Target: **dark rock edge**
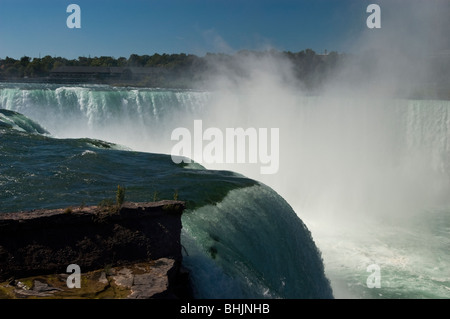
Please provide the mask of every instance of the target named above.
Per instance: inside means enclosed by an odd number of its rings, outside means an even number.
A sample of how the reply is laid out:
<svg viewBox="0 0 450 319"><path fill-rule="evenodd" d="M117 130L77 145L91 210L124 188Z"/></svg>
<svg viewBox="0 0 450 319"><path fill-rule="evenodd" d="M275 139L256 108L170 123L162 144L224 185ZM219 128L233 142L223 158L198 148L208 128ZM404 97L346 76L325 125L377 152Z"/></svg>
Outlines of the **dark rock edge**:
<svg viewBox="0 0 450 319"><path fill-rule="evenodd" d="M82 273L103 269L107 267L132 266L139 263L152 262L162 259L174 260L173 266L167 273L168 285L166 291L161 291L151 298L174 298L183 299L192 298L188 272L183 268L180 237L182 227L181 216L185 208L185 202L181 201L165 200L165 201L141 203L127 202L119 207L112 205L108 207L93 206L61 209L41 210L0 214L0 282L12 282L14 278L18 278L65 273L68 265L73 264L79 265Z"/></svg>

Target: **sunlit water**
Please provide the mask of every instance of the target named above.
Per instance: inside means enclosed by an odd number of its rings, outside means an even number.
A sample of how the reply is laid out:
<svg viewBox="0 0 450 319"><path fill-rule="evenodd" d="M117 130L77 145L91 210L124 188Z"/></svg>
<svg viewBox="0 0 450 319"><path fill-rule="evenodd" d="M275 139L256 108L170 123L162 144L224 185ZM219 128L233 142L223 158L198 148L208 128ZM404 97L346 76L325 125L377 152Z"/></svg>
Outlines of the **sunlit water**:
<svg viewBox="0 0 450 319"><path fill-rule="evenodd" d="M318 246L335 298L450 298L449 240L450 238L449 172L450 158L450 102L330 97L306 97L288 90L272 87L255 91L215 92L77 86L0 84L0 108L16 111L37 122L52 136L10 132L9 124L4 124L0 152L2 156L0 186L2 190L2 212L8 211L97 202L110 195L118 184L127 181L129 200L150 200L157 195L171 198L175 192L191 204L195 213L183 216L183 242L187 250L185 262L195 273L197 295L204 298L235 297L300 298L310 296L306 291L314 283L305 281L304 265L322 287L314 290L320 296L327 296L326 287L321 278L314 247L300 248L305 241ZM215 164L186 166L175 165L168 156L174 143L169 136L176 127L192 128L194 119L202 119L205 127L280 128L280 169L276 175L260 175L260 165ZM380 272L380 288L369 288L367 282L372 273L367 271L369 265L378 265ZM305 260L307 252L313 253L311 259Z"/></svg>

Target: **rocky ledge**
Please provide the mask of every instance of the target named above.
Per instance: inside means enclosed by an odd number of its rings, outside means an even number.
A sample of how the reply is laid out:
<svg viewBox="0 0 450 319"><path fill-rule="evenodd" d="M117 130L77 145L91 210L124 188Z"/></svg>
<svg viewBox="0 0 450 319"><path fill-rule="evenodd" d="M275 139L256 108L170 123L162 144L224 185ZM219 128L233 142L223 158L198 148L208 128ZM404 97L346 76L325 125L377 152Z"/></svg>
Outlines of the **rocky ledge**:
<svg viewBox="0 0 450 319"><path fill-rule="evenodd" d="M0 298L190 298L190 293L188 272L183 269L180 238L182 225L181 216L186 205L182 201L161 201L146 203L125 203L120 207L113 206L105 207L96 206L0 214ZM70 287L69 281L74 280L76 272L68 271L68 265L75 265L80 268L79 287Z"/></svg>

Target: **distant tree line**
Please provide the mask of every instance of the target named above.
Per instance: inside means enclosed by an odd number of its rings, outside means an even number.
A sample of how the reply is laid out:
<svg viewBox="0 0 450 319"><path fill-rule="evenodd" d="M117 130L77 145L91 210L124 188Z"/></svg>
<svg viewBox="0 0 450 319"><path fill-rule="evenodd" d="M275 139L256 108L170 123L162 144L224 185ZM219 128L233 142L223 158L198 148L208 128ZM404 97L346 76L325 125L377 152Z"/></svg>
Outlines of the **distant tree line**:
<svg viewBox="0 0 450 319"><path fill-rule="evenodd" d="M228 64L232 70L237 68L233 64L236 57L252 54L257 55L277 54L291 60L295 67L295 74L301 79L312 85L320 79L326 77L335 67L341 55L334 52L324 55L319 55L310 49L298 52L278 52L274 51L268 52L241 51L234 55L209 53L202 57L191 54L163 54L143 55L131 54L128 58L122 57L116 58L108 56L92 57L80 57L76 59L68 59L61 57L52 57L48 55L41 58L33 58L25 56L17 60L9 57L0 60L0 80L28 79L48 77L52 71L59 67L64 66L107 67L156 67L169 71L171 81L177 79L178 83L202 79L205 74L215 72L217 62ZM160 83L148 83L156 86Z"/></svg>
<svg viewBox="0 0 450 319"><path fill-rule="evenodd" d="M375 53L367 53L359 56L334 52L317 53L311 49L307 49L297 52L269 50L270 51L253 51L243 50L234 54L208 53L202 57L191 54L163 54L143 55L131 54L128 58L122 57L116 58L108 56L92 57L80 57L76 59L68 59L61 57L52 57L48 55L41 58L33 58L25 56L17 60L9 57L0 60L0 81L45 81L54 69L64 66L104 67L141 68L153 68L159 71L152 75L129 83L123 82L119 85L133 85L149 87L197 88L203 85L207 87L211 75L220 75L225 73L237 77L245 77L251 68L246 67L245 63L250 64L254 61L260 61L268 57L280 58L291 63L291 69L295 78L304 90L311 91L319 90L328 80L349 81L357 85L367 76L371 76L377 69L373 62ZM424 84L420 83L411 95L420 96L450 98L450 85L448 75L450 71L450 54L430 59L431 67L432 80ZM352 70L360 70L355 74L338 73L350 65ZM406 78L404 82L408 82L411 78Z"/></svg>
<svg viewBox="0 0 450 319"><path fill-rule="evenodd" d="M51 71L61 66L76 66L99 67L157 67L170 68L182 67L192 63L195 60L200 58L193 55L179 54L155 54L151 56L147 55L140 56L132 53L128 59L124 57L114 58L109 56L93 57L81 57L72 60L61 57L52 57L48 55L42 58L33 58L25 56L17 60L9 57L0 60L0 76L5 78L44 77L48 76Z"/></svg>

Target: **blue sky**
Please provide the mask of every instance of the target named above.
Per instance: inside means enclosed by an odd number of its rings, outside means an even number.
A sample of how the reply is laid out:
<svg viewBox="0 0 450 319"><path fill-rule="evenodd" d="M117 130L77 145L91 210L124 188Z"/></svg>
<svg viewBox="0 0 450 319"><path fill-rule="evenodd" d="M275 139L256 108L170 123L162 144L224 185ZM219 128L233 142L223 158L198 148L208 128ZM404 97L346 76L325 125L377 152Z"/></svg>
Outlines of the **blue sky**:
<svg viewBox="0 0 450 319"><path fill-rule="evenodd" d="M127 57L131 54L178 53L187 53L203 55L207 52L221 52L230 53L244 49L261 50L272 48L285 51L298 51L310 48L317 52L330 51L346 52L352 45L352 41L366 32L367 5L376 1L356 0L118 0L0 0L0 57L8 56L18 58L25 55L35 57L48 55L75 58L82 56L100 56ZM69 15L65 10L70 3L78 4L81 8L81 29L69 29L66 25L66 20Z"/></svg>

